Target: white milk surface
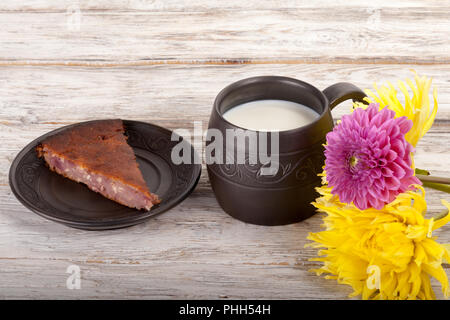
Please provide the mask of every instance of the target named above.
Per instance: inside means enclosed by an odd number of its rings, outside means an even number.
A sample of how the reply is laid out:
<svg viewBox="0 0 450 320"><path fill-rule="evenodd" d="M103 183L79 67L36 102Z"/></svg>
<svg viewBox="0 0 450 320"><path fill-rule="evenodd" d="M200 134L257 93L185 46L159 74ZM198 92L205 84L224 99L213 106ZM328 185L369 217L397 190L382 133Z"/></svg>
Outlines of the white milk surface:
<svg viewBox="0 0 450 320"><path fill-rule="evenodd" d="M301 104L284 100L256 100L235 106L222 115L228 121L243 128L260 131L281 131L294 129L309 124L319 117L318 113L310 108Z"/></svg>

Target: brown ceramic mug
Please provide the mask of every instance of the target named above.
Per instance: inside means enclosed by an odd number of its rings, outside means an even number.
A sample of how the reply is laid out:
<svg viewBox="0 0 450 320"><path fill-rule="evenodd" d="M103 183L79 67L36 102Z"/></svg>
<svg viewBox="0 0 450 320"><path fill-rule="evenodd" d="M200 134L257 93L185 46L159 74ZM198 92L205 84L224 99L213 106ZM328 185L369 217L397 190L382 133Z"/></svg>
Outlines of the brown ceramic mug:
<svg viewBox="0 0 450 320"><path fill-rule="evenodd" d="M311 203L318 195L314 189L322 183L319 174L324 164L324 144L326 140L326 134L333 129L332 108L347 99L362 101L366 94L351 83L337 83L321 91L310 84L293 78L274 76L261 76L240 80L224 88L216 97L209 122L209 129L217 129L225 135L227 129L249 129L239 127L224 119L223 114L233 107L250 101L272 99L296 102L313 109L320 115L313 123L293 129L278 132L279 142L278 160L279 164L276 174L270 175L261 175L261 170L266 164L259 162L255 164L234 162L230 164L224 163L216 163L206 164L211 186L220 205L225 212L238 219L250 223L262 225L281 225L297 222L307 218L314 214L315 210ZM243 148L248 160L249 152L246 145L235 144L231 149L224 144L222 152L228 157L235 158L238 150ZM213 142L207 140L206 146Z"/></svg>

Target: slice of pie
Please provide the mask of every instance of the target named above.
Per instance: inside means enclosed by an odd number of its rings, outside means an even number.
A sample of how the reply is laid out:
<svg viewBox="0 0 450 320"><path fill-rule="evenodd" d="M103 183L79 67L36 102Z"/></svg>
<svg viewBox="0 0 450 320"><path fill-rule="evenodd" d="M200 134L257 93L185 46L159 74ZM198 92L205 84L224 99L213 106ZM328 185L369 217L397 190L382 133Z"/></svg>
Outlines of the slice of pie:
<svg viewBox="0 0 450 320"><path fill-rule="evenodd" d="M99 120L76 125L47 138L37 147L38 156L44 158L50 169L67 178L84 184L92 190L101 194L105 197L129 207L148 210L155 204L160 202L158 196L150 192L144 180L132 148L128 145L122 120Z"/></svg>

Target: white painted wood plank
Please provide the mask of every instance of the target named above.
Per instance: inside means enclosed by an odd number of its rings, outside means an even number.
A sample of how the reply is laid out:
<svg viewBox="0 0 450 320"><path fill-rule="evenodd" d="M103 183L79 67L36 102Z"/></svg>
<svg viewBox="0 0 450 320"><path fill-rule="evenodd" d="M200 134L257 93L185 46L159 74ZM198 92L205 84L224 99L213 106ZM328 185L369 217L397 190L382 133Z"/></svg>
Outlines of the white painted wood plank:
<svg viewBox="0 0 450 320"><path fill-rule="evenodd" d="M252 0L245 1L233 0L226 1L216 0L202 1L204 0L191 0L187 1L179 0L74 0L61 0L57 1L41 0L24 0L22 1L7 0L0 2L0 10L7 11L24 11L28 12L51 11L62 11L75 4L76 4L82 9L90 10L139 11L206 11L223 10L276 9L299 8L328 8L343 7L347 8L398 7L404 8L429 7L442 7L446 3L440 0L374 0L369 3L364 0L354 0L350 1L342 0L316 0L312 2L308 0L268 0L264 1Z"/></svg>
<svg viewBox="0 0 450 320"><path fill-rule="evenodd" d="M145 121L168 122L202 120L206 123L209 117L213 102L219 91L232 82L248 77L262 75L279 75L297 78L311 83L321 89L340 81L350 82L362 88L372 88L373 81L382 84L412 77L409 66L375 65L315 64L281 65L212 65L208 66L190 65L155 66L124 68L30 67L0 67L0 121L6 131L13 125L55 123L53 127L74 122L102 117L119 117ZM437 117L442 120L450 120L450 65L440 66L414 66L417 72L433 78L433 84L438 91L439 109ZM349 110L351 103L347 102L333 110L333 115L338 118Z"/></svg>
<svg viewBox="0 0 450 320"><path fill-rule="evenodd" d="M107 6L106 1L80 2L80 28L68 26L68 20L74 18L73 11L66 12L68 3L55 5L48 2L29 2L24 5L2 4L0 36L0 59L2 64L7 62L60 63L121 63L126 62L151 63L165 61L175 62L240 61L258 60L269 61L337 62L361 60L366 63L449 63L449 44L448 39L450 6L428 6L427 2L391 2L385 8L386 2L371 6L331 5L317 6L287 1L286 7L278 2L267 5L256 6L218 5L218 9L204 5L178 5L174 2L166 6L162 1L142 1L144 9L126 9L134 5L114 3L110 9L100 9ZM32 8L42 10L36 12Z"/></svg>

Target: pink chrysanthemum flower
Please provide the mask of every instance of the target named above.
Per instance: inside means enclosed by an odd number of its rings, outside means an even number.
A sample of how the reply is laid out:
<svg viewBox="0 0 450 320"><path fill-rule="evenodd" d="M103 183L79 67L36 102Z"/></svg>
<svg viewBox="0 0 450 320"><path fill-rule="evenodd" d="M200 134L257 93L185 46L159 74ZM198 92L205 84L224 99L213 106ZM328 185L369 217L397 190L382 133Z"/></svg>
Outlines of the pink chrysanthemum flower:
<svg viewBox="0 0 450 320"><path fill-rule="evenodd" d="M403 116L395 119L395 112L386 108L379 111L379 104L370 104L367 109L358 108L350 115L343 116L341 121L327 137L325 168L328 185L332 188L331 192L339 196L340 202L353 203L356 207L362 210L372 207L376 209L382 209L384 205L393 201L397 195L410 189L412 184L421 184L420 180L415 178L410 154L413 150L412 145L405 140L405 134L412 128L412 121Z"/></svg>

